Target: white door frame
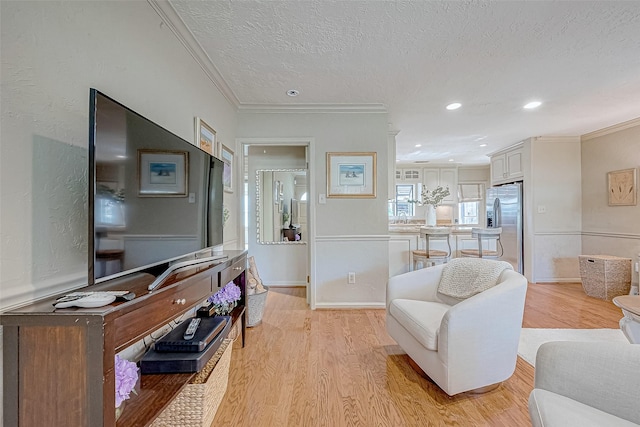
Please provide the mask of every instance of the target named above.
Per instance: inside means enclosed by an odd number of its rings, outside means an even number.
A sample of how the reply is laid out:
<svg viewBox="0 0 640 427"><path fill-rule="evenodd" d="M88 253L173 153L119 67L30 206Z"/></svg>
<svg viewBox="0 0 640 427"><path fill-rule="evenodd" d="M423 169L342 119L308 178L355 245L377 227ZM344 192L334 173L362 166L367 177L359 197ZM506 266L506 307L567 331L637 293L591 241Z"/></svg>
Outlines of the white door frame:
<svg viewBox="0 0 640 427"><path fill-rule="evenodd" d="M240 143L241 151L241 163L244 167L246 161L245 156L245 149L247 145L264 146L304 146L307 150L307 177L309 194L308 195L308 213L309 217L307 245L308 249L308 262L309 282L307 288L307 300L312 310L315 310L316 298L316 289L315 285L316 269L315 255L316 215L315 196L316 192L315 183L315 139L312 137L302 137L298 138L236 138L236 144ZM241 228L241 237L243 244L246 239L244 224ZM246 209L244 202L245 198L242 197L241 204L243 213ZM244 170L242 170L242 182L244 182Z"/></svg>

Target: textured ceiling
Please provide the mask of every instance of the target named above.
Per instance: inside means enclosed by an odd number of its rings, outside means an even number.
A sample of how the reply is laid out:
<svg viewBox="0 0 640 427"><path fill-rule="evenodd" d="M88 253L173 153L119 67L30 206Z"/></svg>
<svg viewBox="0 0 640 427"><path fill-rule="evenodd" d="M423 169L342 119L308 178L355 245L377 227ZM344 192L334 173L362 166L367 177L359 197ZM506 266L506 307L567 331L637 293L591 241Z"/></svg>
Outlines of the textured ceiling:
<svg viewBox="0 0 640 427"><path fill-rule="evenodd" d="M461 164L489 163L486 154L534 135L580 135L640 117L640 1L559 2L539 1L482 2L476 1L230 1L169 1L210 59L242 108L308 106L368 108L387 107L391 129L397 130L397 160L402 161L427 160L436 164L453 160ZM522 106L533 99L544 102L536 111L522 110ZM455 101L464 104L458 111L446 111L444 106ZM301 94L294 99L286 95L288 89L298 89Z"/></svg>

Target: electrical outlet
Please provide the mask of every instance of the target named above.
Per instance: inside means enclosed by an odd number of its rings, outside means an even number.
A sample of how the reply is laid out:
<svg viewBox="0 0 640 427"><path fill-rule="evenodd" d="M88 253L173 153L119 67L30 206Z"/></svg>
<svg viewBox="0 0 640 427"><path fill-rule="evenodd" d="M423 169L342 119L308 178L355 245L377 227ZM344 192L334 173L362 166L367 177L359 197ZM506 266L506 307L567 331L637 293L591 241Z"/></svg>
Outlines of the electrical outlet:
<svg viewBox="0 0 640 427"><path fill-rule="evenodd" d="M348 284L355 284L356 282L355 272L349 272L348 275Z"/></svg>
<svg viewBox="0 0 640 427"><path fill-rule="evenodd" d="M543 214L546 213L546 206L544 205L538 205L537 210L539 214Z"/></svg>

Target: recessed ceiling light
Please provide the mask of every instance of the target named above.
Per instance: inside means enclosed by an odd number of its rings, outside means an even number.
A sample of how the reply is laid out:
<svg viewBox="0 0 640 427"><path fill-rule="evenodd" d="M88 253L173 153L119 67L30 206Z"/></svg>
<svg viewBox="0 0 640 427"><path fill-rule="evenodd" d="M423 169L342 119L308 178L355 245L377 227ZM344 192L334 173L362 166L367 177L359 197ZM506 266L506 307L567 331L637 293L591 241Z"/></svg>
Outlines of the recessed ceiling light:
<svg viewBox="0 0 640 427"><path fill-rule="evenodd" d="M419 148L423 145L421 144L416 144L415 147L417 148Z"/></svg>
<svg viewBox="0 0 640 427"><path fill-rule="evenodd" d="M538 107L543 103L539 101L533 101L528 103L522 108L527 109L534 109Z"/></svg>
<svg viewBox="0 0 640 427"><path fill-rule="evenodd" d="M479 145L481 147L485 147L489 144L484 143Z"/></svg>
<svg viewBox="0 0 640 427"><path fill-rule="evenodd" d="M299 91L294 89L291 89L286 92L288 96L293 97L295 97L299 95Z"/></svg>
<svg viewBox="0 0 640 427"><path fill-rule="evenodd" d="M455 110L461 107L463 105L460 103L452 103L446 106L447 111L448 110Z"/></svg>
<svg viewBox="0 0 640 427"><path fill-rule="evenodd" d="M447 161L452 162L454 161L454 159L450 159Z"/></svg>

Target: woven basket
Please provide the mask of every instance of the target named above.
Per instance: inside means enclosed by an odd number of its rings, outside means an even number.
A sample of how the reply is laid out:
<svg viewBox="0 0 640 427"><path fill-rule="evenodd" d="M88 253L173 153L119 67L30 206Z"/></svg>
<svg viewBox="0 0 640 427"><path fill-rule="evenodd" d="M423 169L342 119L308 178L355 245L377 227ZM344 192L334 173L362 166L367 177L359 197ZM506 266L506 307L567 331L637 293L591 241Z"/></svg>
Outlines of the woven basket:
<svg viewBox="0 0 640 427"><path fill-rule="evenodd" d="M268 287L264 286L265 290L264 292L248 295L247 296L247 327L252 327L256 326L260 324L263 316L265 304L267 297L268 291Z"/></svg>
<svg viewBox="0 0 640 427"><path fill-rule="evenodd" d="M151 427L210 427L227 388L229 370L233 345L231 339L225 339L219 349L205 366L179 394L151 425Z"/></svg>

